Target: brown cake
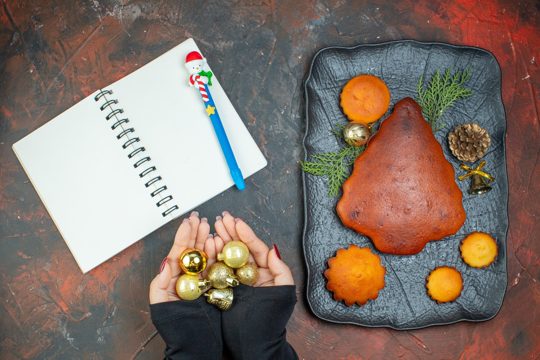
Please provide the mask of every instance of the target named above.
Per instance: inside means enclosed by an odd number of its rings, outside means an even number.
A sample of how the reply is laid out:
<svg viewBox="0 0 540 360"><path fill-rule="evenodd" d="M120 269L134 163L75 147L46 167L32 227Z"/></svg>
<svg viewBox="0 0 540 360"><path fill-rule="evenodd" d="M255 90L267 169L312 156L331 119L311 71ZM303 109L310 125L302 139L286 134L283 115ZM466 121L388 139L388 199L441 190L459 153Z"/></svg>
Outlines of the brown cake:
<svg viewBox="0 0 540 360"><path fill-rule="evenodd" d="M368 248L361 248L355 245L350 245L348 249L338 249L335 257L328 259L328 269L323 273L327 279L327 289L332 291L334 299L338 301L344 301L348 307L354 304L363 305L368 301L376 299L380 290L384 288L385 284L384 278L386 271L382 264L379 256L375 254Z"/></svg>
<svg viewBox="0 0 540 360"><path fill-rule="evenodd" d="M461 294L463 287L463 279L459 271L452 267L442 266L443 267L438 267L431 272L426 280L426 287L428 294L431 298L439 303L451 302L457 299Z"/></svg>
<svg viewBox="0 0 540 360"><path fill-rule="evenodd" d="M340 106L347 117L350 121L368 124L377 120L387 112L390 102L390 93L385 83L379 78L375 76L366 74L357 76L348 81L344 87L340 95Z"/></svg>
<svg viewBox="0 0 540 360"><path fill-rule="evenodd" d="M463 239L460 248L462 259L468 265L475 268L483 268L489 266L495 259L498 253L498 248L495 239L489 234L482 232L473 232Z"/></svg>
<svg viewBox="0 0 540 360"><path fill-rule="evenodd" d="M464 223L466 216L462 203L462 194L455 181L454 169L444 156L441 146L435 138L430 126L423 117L420 106L411 98L405 98L397 103L391 116L383 121L379 130L370 141L366 151L356 159L352 173L343 186L343 194L337 205L337 212L344 225L371 238L376 248L383 253L406 255L415 254L421 251L427 242L441 239L457 232Z"/></svg>

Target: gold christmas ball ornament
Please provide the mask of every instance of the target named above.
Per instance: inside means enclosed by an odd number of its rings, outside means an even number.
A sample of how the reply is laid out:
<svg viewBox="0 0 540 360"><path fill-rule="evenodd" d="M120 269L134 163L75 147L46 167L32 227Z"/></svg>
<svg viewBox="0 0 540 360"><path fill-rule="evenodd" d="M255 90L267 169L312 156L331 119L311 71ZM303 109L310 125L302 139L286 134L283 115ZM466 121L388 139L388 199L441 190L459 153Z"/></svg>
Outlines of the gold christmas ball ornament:
<svg viewBox="0 0 540 360"><path fill-rule="evenodd" d="M232 269L222 262L217 262L212 264L208 270L207 277L213 287L217 289L225 289L223 288L238 286L239 282Z"/></svg>
<svg viewBox="0 0 540 360"><path fill-rule="evenodd" d="M210 288L210 282L204 279L200 279L197 275L184 274L177 279L176 286L176 291L178 296L183 300L194 300L198 298L206 291Z"/></svg>
<svg viewBox="0 0 540 360"><path fill-rule="evenodd" d="M208 291L205 295L207 298L207 302L214 305L220 309L220 310L225 311L229 309L232 305L234 297L232 288L226 288L224 289L212 289Z"/></svg>
<svg viewBox="0 0 540 360"><path fill-rule="evenodd" d="M360 123L353 123L346 124L343 129L343 135L344 139L347 144L352 146L359 147L365 145L370 138L371 134L370 128L365 125Z"/></svg>
<svg viewBox="0 0 540 360"><path fill-rule="evenodd" d="M195 275L205 270L207 263L207 256L205 252L201 250L197 249L190 248L183 251L179 259L179 264L181 269L187 274Z"/></svg>
<svg viewBox="0 0 540 360"><path fill-rule="evenodd" d="M224 262L228 266L232 268L239 268L245 265L249 258L249 250L247 246L243 242L239 241L229 241L223 248L222 252L218 254L218 260Z"/></svg>
<svg viewBox="0 0 540 360"><path fill-rule="evenodd" d="M249 263L236 270L236 275L241 283L245 285L252 286L257 282L259 273L258 274L258 269L256 265L252 263Z"/></svg>

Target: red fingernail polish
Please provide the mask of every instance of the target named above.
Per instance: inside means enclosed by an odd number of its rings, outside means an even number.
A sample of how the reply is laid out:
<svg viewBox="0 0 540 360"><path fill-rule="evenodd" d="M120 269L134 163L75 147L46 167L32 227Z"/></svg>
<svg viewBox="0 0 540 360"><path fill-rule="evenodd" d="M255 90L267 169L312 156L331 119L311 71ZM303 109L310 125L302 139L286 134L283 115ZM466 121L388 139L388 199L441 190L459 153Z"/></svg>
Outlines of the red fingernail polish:
<svg viewBox="0 0 540 360"><path fill-rule="evenodd" d="M160 273L162 272L164 268L166 263L167 263L168 257L165 257L162 262L160 266Z"/></svg>
<svg viewBox="0 0 540 360"><path fill-rule="evenodd" d="M273 245L274 249L274 250L278 258L281 260L281 256L278 248L276 244Z"/></svg>

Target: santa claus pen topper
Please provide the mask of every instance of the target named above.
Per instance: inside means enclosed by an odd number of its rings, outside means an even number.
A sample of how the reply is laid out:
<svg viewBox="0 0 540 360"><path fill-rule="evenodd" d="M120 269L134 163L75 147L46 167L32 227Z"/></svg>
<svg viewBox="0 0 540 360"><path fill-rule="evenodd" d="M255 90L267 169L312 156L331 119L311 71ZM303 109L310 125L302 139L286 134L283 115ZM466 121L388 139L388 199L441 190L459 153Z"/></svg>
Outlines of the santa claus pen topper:
<svg viewBox="0 0 540 360"><path fill-rule="evenodd" d="M196 86L201 96L206 112L210 119L221 147L230 171L231 176L236 186L239 190L243 190L245 186L244 178L236 160L217 110L209 88L212 84L212 72L203 70L206 64L206 59L204 59L200 53L195 50L187 54L185 61L185 65L190 75L189 80L190 86Z"/></svg>

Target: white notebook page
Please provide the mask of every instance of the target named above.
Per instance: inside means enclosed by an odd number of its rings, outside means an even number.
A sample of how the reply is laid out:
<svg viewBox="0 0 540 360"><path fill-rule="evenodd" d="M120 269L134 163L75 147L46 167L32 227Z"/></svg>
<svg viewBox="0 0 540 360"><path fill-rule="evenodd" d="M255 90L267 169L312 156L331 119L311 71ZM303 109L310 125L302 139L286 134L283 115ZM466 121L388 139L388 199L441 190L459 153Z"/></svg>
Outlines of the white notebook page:
<svg viewBox="0 0 540 360"><path fill-rule="evenodd" d="M83 272L87 272L174 218L188 211L233 185L228 168L197 90L188 86L188 76L183 64L185 56L189 51L198 50L193 40L189 39L133 73L105 88L114 91L95 102L93 94L15 144L13 148L33 184ZM265 166L266 161L214 76L211 91L243 175L247 177ZM139 137L141 141L123 150L122 145L129 138ZM127 154L142 145L147 150L128 160ZM112 131L111 125L120 118L128 118L129 122ZM104 117L114 109L123 109L124 112L107 121ZM174 199L160 207L155 206L158 200L170 194ZM161 213L175 203L180 208L164 218ZM119 102L101 111L99 105L116 98ZM142 178L138 175L151 165L158 170ZM146 156L152 159L136 169L132 164ZM163 179L147 188L144 183L158 175ZM149 194L165 184L167 190L154 197ZM135 130L118 140L116 136L131 127Z"/></svg>
<svg viewBox="0 0 540 360"><path fill-rule="evenodd" d="M111 86L126 111L125 115L133 121L133 126L140 132L142 140L155 162L182 213L209 199L233 185L228 166L198 91L188 85L188 73L184 66L184 59L190 51L199 51L194 41L190 39L145 66L144 71L137 71ZM266 161L214 75L212 83L209 87L243 176L247 177L264 167ZM144 101L138 95L144 92Z"/></svg>
<svg viewBox="0 0 540 360"><path fill-rule="evenodd" d="M120 152L118 140L113 136L93 98L88 97L18 142L13 147L15 152L82 271L86 272L130 245L164 223L164 218L156 211L146 192L142 190L140 180L136 178L124 153Z"/></svg>

